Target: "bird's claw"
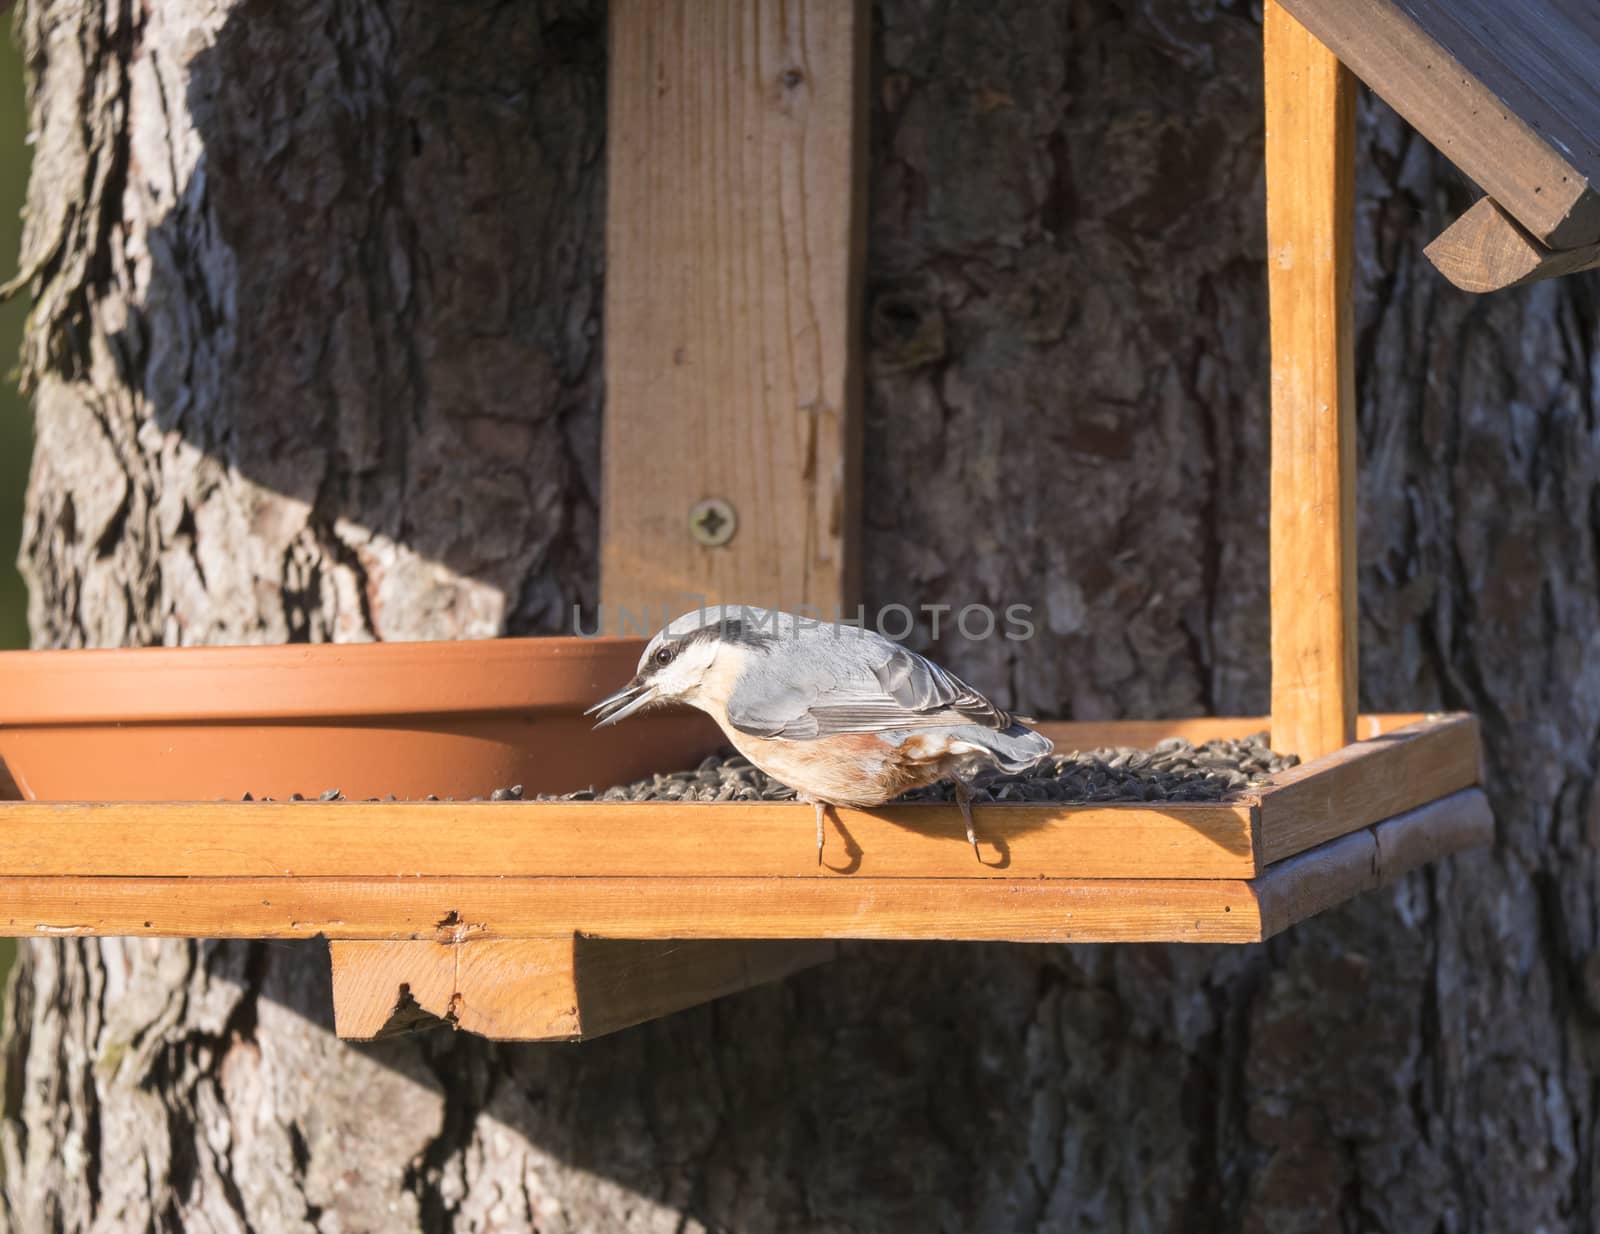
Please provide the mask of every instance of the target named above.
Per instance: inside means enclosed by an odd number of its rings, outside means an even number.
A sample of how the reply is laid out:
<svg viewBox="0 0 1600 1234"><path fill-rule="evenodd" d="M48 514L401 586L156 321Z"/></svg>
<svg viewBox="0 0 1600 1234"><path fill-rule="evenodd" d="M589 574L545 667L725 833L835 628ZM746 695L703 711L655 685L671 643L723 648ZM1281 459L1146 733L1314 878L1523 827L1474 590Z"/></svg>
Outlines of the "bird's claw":
<svg viewBox="0 0 1600 1234"><path fill-rule="evenodd" d="M969 791L964 783L957 779L955 791L956 800L965 820L966 836L979 863L984 864L978 842Z"/></svg>

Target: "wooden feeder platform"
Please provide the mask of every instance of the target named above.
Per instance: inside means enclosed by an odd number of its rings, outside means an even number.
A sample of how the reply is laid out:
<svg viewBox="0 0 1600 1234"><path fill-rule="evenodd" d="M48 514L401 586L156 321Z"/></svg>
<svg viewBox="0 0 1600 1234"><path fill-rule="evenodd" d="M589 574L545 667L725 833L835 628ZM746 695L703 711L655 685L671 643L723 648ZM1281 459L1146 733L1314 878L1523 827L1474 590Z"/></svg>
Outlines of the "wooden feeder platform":
<svg viewBox="0 0 1600 1234"><path fill-rule="evenodd" d="M1476 722L1469 715L1357 716L1355 345L1351 305L1357 72L1489 193L1427 250L1458 287L1488 291L1600 264L1600 23L1591 0L1264 0L1265 145L1271 349L1271 717L1043 726L1063 750L1240 736L1270 727L1272 746L1306 761L1223 803L977 806L984 864L974 860L955 806L928 804L836 813L819 867L809 806L777 803L85 803L0 805L0 914L16 937L99 935L329 939L338 1032L359 1039L436 1018L499 1038L572 1039L610 1031L826 960L839 939L925 939L1042 942L1256 942L1426 862L1491 840ZM602 610L672 614L694 606L683 597L827 614L854 613L859 577L862 309L870 22L865 1L613 0L610 6L605 385L600 564Z"/></svg>
<svg viewBox="0 0 1600 1234"><path fill-rule="evenodd" d="M826 960L839 939L1252 943L1444 854L1487 841L1492 824L1481 788L1477 724L1470 715L1363 717L1368 738L1219 803L1007 804L975 807L985 863L974 860L957 807L933 803L837 813L819 866L811 807L794 803L529 802L15 803L0 804L0 929L18 938L92 935L330 939L337 1029L364 1038L428 1015L501 1038L570 1039L609 1031ZM1259 731L1261 720L1043 726L1062 745L1147 744L1170 735L1202 740Z"/></svg>

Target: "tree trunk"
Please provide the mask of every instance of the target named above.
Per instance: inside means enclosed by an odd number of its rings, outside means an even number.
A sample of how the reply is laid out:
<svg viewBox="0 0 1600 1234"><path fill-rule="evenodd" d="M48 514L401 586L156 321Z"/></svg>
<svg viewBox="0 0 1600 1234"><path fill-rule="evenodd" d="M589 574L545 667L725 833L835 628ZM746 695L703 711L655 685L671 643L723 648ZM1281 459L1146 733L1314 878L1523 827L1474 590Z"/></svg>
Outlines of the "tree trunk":
<svg viewBox="0 0 1600 1234"><path fill-rule="evenodd" d="M1479 300L1451 291L1420 250L1468 197L1440 159L1381 106L1364 105L1358 233L1363 703L1373 709L1467 708L1482 714L1500 840L1254 947L865 945L805 976L579 1047L503 1046L442 1032L353 1047L332 1038L325 947L83 939L31 943L8 1006L4 1183L14 1231L1208 1231L1593 1231L1600 1071L1600 905L1597 900L1600 576L1600 300L1593 275ZM556 631L595 596L605 29L601 3L39 3L21 13L37 142L23 259L39 290L24 362L39 423L23 553L39 646L485 636ZM942 642L942 658L1032 714L1076 718L1260 711L1266 705L1266 352L1258 20L1244 0L1018 0L996 7L884 2L875 16L865 511L868 603L1035 605L1034 641Z"/></svg>

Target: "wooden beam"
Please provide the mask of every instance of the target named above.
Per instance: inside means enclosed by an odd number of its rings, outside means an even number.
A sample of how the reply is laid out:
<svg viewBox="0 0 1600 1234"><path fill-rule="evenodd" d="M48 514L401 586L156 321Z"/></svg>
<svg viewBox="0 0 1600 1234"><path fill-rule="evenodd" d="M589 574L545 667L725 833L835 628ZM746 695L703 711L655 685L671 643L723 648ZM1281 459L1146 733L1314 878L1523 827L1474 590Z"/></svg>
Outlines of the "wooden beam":
<svg viewBox="0 0 1600 1234"><path fill-rule="evenodd" d="M1274 866L1255 879L937 879L613 878L179 879L0 876L0 932L21 937L116 935L204 937L446 940L565 937L573 933L625 939L930 939L1036 942L1252 942L1425 861L1489 840L1493 825L1481 790L1471 789Z"/></svg>
<svg viewBox="0 0 1600 1234"><path fill-rule="evenodd" d="M1350 0L1281 0L1281 4L1428 140L1547 246L1561 250L1600 241L1600 94L1600 11L1591 0Z"/></svg>
<svg viewBox="0 0 1600 1234"><path fill-rule="evenodd" d="M1273 746L1313 760L1355 740L1357 657L1353 329L1350 292L1354 189L1355 82L1349 71L1275 0L1267 0L1265 8L1265 65L1268 264L1271 329L1272 450L1270 535Z"/></svg>
<svg viewBox="0 0 1600 1234"><path fill-rule="evenodd" d="M368 1039L438 1022L496 1039L549 1041L589 1039L720 997L831 958L837 945L827 942L800 944L739 940L671 940L642 942L573 937L553 939L466 939L460 942L339 940L330 942L336 1032L343 1038Z"/></svg>
<svg viewBox="0 0 1600 1234"><path fill-rule="evenodd" d="M870 27L864 0L614 0L611 7L606 316L607 401L603 431L601 597L610 620L648 608L650 623L693 607L696 597L832 614L855 603L859 493L859 331L864 230L864 161ZM696 535L690 516L704 502L718 502Z"/></svg>
<svg viewBox="0 0 1600 1234"><path fill-rule="evenodd" d="M1600 267L1600 241L1574 249L1555 250L1548 248L1518 224L1514 218L1492 199L1484 196L1428 245L1424 252L1436 268L1457 288L1472 293L1492 292Z"/></svg>
<svg viewBox="0 0 1600 1234"><path fill-rule="evenodd" d="M974 813L985 860L980 865L964 838L964 820L955 805L919 804L830 812L823 863L817 863L814 812L804 803L362 803L14 804L0 807L0 874L220 877L449 876L536 875L558 877L779 877L802 880L854 877L1239 877L1256 872L1250 801L1238 803L1109 803L1102 805L978 805Z"/></svg>
<svg viewBox="0 0 1600 1234"><path fill-rule="evenodd" d="M1482 776L1479 728L1476 716L1458 714L1433 718L1340 749L1316 761L1282 772L1260 793L1256 831L1262 841L1261 861L1268 866L1329 840L1481 783Z"/></svg>
<svg viewBox="0 0 1600 1234"><path fill-rule="evenodd" d="M1477 788L1452 795L1376 825L1332 841L1272 867L1266 875L1256 881L1258 914L1263 939L1369 890L1388 885L1430 861L1493 842L1493 818L1485 794Z"/></svg>
<svg viewBox="0 0 1600 1234"><path fill-rule="evenodd" d="M561 937L574 932L620 939L728 938L1019 941L1254 941L1261 933L1249 880L733 879L422 878L418 879L195 879L31 878L0 876L0 935L43 937L105 934L186 937L427 939L462 929L483 938Z"/></svg>

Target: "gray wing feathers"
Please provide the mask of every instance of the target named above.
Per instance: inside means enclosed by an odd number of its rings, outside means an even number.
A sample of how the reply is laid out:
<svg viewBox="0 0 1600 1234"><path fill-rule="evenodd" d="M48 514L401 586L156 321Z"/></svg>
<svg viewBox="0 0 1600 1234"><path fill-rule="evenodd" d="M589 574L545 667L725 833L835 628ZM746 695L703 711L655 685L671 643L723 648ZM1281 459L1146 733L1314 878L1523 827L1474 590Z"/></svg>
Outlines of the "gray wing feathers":
<svg viewBox="0 0 1600 1234"><path fill-rule="evenodd" d="M886 662L875 669L875 677L885 693L903 708L918 713L957 712L971 721L982 723L994 722L993 727L1005 728L1010 721L990 701L966 683L938 665L904 648L897 647Z"/></svg>
<svg viewBox="0 0 1600 1234"><path fill-rule="evenodd" d="M876 634L847 632L842 635L820 635L778 648L756 658L738 683L728 704L728 720L737 730L755 735L805 740L828 735L967 725L999 730L1011 727L1012 718L952 673Z"/></svg>

